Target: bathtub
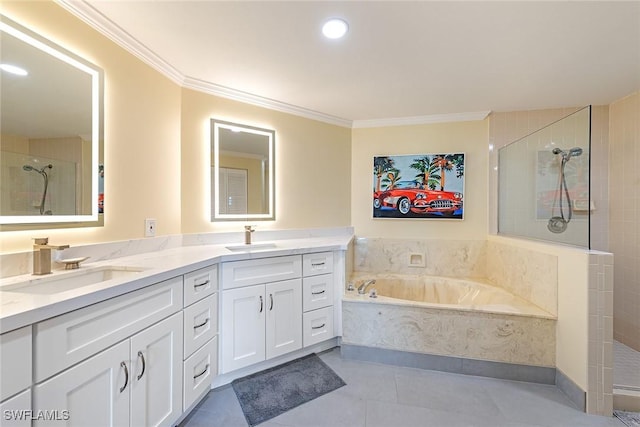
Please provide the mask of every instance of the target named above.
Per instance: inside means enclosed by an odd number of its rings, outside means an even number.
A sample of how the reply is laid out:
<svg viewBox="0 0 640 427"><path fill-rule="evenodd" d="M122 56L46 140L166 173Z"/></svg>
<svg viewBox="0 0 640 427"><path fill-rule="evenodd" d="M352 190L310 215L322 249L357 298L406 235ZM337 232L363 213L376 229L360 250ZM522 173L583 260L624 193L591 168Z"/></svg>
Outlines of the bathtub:
<svg viewBox="0 0 640 427"><path fill-rule="evenodd" d="M358 294L357 290L344 292L342 303L343 344L473 359L548 367L555 367L555 317L533 304L500 288L483 281L442 277L360 273L354 273L349 281L357 288L363 281L376 280L375 284L369 286L365 295ZM371 298L369 294L375 288L377 298Z"/></svg>

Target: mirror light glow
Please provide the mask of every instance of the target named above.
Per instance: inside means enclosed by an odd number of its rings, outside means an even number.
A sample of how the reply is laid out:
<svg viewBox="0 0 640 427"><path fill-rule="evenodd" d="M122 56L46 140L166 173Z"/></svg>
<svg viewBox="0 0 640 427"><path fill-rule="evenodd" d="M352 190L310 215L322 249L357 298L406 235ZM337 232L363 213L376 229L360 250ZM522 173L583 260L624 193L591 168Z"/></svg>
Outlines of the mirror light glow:
<svg viewBox="0 0 640 427"><path fill-rule="evenodd" d="M0 224L27 224L79 222L98 221L99 217L98 208L98 173L100 134L101 121L100 120L102 71L77 58L73 54L34 33L15 24L10 25L5 17L1 15L0 32L4 32L86 73L91 76L92 106L91 157L92 172L91 195L91 214L85 215L60 215L20 216L0 216Z"/></svg>
<svg viewBox="0 0 640 427"><path fill-rule="evenodd" d="M15 65L2 63L1 65L0 63L0 69L4 71L15 75L22 76L27 76L28 74L27 70L24 69Z"/></svg>

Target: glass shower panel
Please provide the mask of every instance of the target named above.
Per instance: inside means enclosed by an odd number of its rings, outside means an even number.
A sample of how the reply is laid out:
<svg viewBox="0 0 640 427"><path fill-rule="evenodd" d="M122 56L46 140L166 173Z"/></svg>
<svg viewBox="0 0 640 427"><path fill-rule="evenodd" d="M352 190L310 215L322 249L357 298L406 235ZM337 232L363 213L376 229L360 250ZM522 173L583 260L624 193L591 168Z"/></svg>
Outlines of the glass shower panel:
<svg viewBox="0 0 640 427"><path fill-rule="evenodd" d="M589 227L590 213L593 208L590 198L590 133L591 107L586 107L566 117L500 149L498 155L498 230L499 234L543 240L589 248Z"/></svg>

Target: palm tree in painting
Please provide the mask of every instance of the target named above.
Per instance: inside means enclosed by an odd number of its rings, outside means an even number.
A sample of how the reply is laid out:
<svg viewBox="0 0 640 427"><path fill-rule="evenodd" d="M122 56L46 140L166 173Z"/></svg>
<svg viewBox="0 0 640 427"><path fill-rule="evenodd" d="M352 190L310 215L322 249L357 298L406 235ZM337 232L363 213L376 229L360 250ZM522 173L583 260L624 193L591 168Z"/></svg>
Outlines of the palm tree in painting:
<svg viewBox="0 0 640 427"><path fill-rule="evenodd" d="M416 176L416 180L422 183L422 185L429 188L433 190L440 181L441 177L438 173L439 171L438 167L433 163L432 159L428 156L424 156L421 158L413 159L413 163L409 166L419 172Z"/></svg>
<svg viewBox="0 0 640 427"><path fill-rule="evenodd" d="M382 176L385 172L393 169L394 165L394 161L389 157L383 156L378 157L374 157L374 173L376 176L376 187L375 191L380 193L381 189Z"/></svg>
<svg viewBox="0 0 640 427"><path fill-rule="evenodd" d="M456 166L454 162L457 158L453 157L456 155L446 154L444 155L438 155L433 158L432 164L439 168L440 172L440 191L444 191L445 187L445 179L446 171L451 171Z"/></svg>
<svg viewBox="0 0 640 427"><path fill-rule="evenodd" d="M389 169L386 173L386 177L382 179L381 184L386 185L385 190L390 190L394 188L397 183L401 179L400 172L398 169L392 168L393 169Z"/></svg>

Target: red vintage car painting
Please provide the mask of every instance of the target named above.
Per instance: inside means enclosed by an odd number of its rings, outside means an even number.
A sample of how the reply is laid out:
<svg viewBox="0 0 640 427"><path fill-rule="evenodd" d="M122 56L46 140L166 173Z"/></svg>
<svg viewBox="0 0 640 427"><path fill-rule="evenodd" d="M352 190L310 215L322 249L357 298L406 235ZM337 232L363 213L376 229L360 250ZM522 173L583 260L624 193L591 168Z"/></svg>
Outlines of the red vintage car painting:
<svg viewBox="0 0 640 427"><path fill-rule="evenodd" d="M406 215L412 212L416 214L440 214L451 217L455 215L457 211L462 210L463 200L462 202L463 194L458 192L442 191L423 189L423 185L415 181L400 181L394 185L392 189L379 192L374 192L374 197L373 204L375 209L390 208L397 210L401 215Z"/></svg>
<svg viewBox="0 0 640 427"><path fill-rule="evenodd" d="M447 154L436 154L385 156L374 157L373 172L373 218L407 218L430 219L444 218L463 219L464 167L465 154L461 153L449 153Z"/></svg>

